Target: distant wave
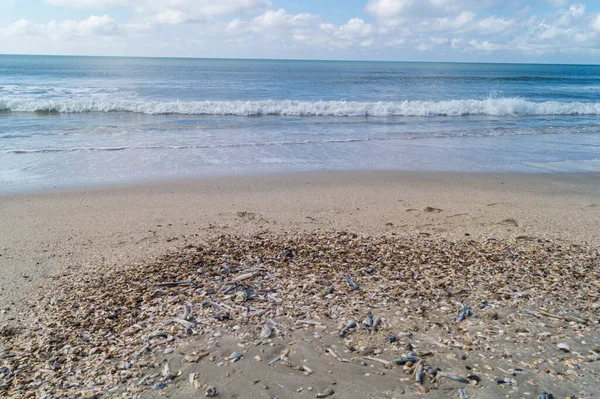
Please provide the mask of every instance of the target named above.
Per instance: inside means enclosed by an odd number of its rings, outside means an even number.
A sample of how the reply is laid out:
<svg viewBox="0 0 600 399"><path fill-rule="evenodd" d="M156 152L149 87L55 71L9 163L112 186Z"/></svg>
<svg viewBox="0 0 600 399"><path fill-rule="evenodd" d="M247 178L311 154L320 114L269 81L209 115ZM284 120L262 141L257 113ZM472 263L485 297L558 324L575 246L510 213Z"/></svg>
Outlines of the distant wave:
<svg viewBox="0 0 600 399"><path fill-rule="evenodd" d="M424 117L433 116L457 116L480 115L501 116L524 115L600 115L600 102L589 103L583 102L534 102L519 98L493 98L482 100L418 101L382 102L319 101L312 102L304 101L228 101L160 102L125 100L94 99L44 100L17 100L0 98L0 111L54 113L115 112L127 112L147 114L216 115L249 116L302 116L373 117L410 116Z"/></svg>

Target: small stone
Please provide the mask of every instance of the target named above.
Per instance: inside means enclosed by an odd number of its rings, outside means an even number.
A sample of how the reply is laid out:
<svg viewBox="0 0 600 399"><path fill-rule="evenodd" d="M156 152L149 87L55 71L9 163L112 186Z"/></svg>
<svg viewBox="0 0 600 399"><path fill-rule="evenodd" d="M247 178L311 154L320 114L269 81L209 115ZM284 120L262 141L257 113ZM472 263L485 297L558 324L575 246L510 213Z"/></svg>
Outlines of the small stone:
<svg viewBox="0 0 600 399"><path fill-rule="evenodd" d="M335 391L332 389L327 389L327 390L321 393L317 393L316 396L318 398L325 398L335 394Z"/></svg>
<svg viewBox="0 0 600 399"><path fill-rule="evenodd" d="M174 352L174 349L172 348L166 348L164 351L164 353L165 355L170 354Z"/></svg>
<svg viewBox="0 0 600 399"><path fill-rule="evenodd" d="M205 397L215 397L219 395L219 393L216 387L214 387L210 386L206 388L205 393Z"/></svg>
<svg viewBox="0 0 600 399"><path fill-rule="evenodd" d="M568 344L564 343L561 343L557 345L558 348L565 352L570 352L570 348Z"/></svg>
<svg viewBox="0 0 600 399"><path fill-rule="evenodd" d="M186 354L185 359L187 362L196 363L205 357L209 355L208 354L207 352L204 352L199 354L193 355L187 355Z"/></svg>
<svg viewBox="0 0 600 399"><path fill-rule="evenodd" d="M164 383L160 382L155 384L152 386L152 389L157 390L161 390L165 388L167 386Z"/></svg>
<svg viewBox="0 0 600 399"><path fill-rule="evenodd" d="M257 355L256 357L255 355L255 360L261 362L259 361L263 361L262 360L261 356Z"/></svg>

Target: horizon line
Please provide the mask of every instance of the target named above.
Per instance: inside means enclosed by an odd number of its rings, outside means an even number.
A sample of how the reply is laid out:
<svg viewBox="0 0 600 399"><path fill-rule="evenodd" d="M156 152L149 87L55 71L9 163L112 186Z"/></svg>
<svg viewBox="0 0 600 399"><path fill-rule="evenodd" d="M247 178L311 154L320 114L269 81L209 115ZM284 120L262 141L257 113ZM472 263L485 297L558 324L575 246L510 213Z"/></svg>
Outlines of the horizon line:
<svg viewBox="0 0 600 399"><path fill-rule="evenodd" d="M264 58L242 57L238 58L232 57L201 57L169 56L140 56L106 55L89 55L67 54L50 54L0 53L0 56L19 56L42 57L70 57L93 58L116 58L139 59L170 59L193 60L226 60L265 61L293 61L316 62L361 62L370 63L368 62L401 63L460 64L478 64L501 65L548 65L593 66L600 66L600 63L596 64L586 63L567 63L535 62L500 62L456 61L430 61L408 60L371 60L349 59L322 59L300 58Z"/></svg>

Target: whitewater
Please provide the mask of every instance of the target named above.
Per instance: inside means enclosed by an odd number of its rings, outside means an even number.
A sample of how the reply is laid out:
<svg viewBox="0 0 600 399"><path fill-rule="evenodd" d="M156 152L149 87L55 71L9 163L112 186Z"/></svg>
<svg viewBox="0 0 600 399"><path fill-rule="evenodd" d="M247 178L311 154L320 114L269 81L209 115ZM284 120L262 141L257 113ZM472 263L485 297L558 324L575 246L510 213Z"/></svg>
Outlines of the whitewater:
<svg viewBox="0 0 600 399"><path fill-rule="evenodd" d="M370 117L415 116L419 117L484 115L495 116L536 115L600 115L600 102L585 103L581 102L560 102L556 101L534 102L518 98L496 98L480 100L366 102L344 101L294 101L290 100L278 101L179 101L163 102L100 99L54 100L9 100L0 98L0 110L16 112L46 112L69 113L100 112L129 112L153 115L160 114L246 116L305 116Z"/></svg>
<svg viewBox="0 0 600 399"><path fill-rule="evenodd" d="M389 170L540 173L600 171L600 66L588 65L548 65L235 60L19 56L0 55L0 193L44 188L187 177L330 170Z"/></svg>

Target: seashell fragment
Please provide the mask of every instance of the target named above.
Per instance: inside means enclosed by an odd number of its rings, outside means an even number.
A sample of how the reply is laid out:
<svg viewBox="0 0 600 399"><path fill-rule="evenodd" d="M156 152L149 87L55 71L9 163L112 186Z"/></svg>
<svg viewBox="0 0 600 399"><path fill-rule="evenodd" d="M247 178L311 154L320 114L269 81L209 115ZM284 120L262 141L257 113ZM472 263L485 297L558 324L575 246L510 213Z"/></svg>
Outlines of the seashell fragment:
<svg viewBox="0 0 600 399"><path fill-rule="evenodd" d="M273 327L270 325L268 324L264 326L261 332L260 337L262 339L267 339L271 337L274 331Z"/></svg>

